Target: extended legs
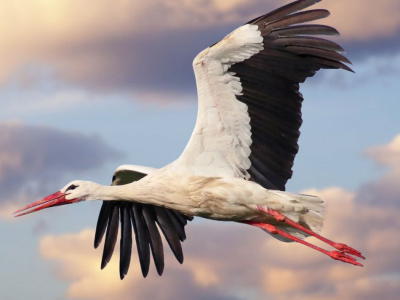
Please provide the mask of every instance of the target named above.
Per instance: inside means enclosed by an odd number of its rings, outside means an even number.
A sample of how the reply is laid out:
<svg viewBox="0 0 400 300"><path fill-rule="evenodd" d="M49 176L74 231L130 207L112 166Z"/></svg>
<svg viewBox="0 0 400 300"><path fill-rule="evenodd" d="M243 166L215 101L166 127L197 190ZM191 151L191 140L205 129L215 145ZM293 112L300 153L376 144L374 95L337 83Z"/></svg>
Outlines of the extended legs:
<svg viewBox="0 0 400 300"><path fill-rule="evenodd" d="M286 238L302 244L314 249L327 255L336 260L338 260L358 266L364 266L357 262L355 258L349 255L353 255L364 259L360 252L344 244L334 242L306 228L286 217L278 211L262 208L264 207L258 207L259 210L269 215L274 217L276 221L284 223L297 229L326 243L340 251L328 251L309 243L294 236L280 229L273 225L269 224L250 221L244 221L244 223L258 227L263 229L267 231L271 234L278 234Z"/></svg>

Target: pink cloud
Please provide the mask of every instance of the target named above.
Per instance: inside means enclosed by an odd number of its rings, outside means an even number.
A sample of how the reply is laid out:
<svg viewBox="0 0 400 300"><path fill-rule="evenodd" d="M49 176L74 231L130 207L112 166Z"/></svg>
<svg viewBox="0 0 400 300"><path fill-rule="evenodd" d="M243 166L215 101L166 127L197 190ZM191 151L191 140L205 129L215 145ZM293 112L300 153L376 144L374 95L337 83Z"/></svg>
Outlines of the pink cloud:
<svg viewBox="0 0 400 300"><path fill-rule="evenodd" d="M365 151L366 156L371 158L375 162L376 166L380 168L384 167L389 170L384 175L361 186L358 192L357 199L361 202L368 202L376 206L391 206L400 207L399 194L400 196L400 187L398 183L400 176L400 135L397 135L391 142L386 145L372 147Z"/></svg>
<svg viewBox="0 0 400 300"><path fill-rule="evenodd" d="M73 299L108 299L112 297L120 299L147 299L151 298L164 299L179 299L183 298L200 299L258 299L267 298L272 300L291 299L297 300L314 299L397 299L400 289L398 252L400 248L398 233L400 229L400 208L374 205L357 200L359 191L353 192L336 187L320 190L310 189L302 192L320 196L326 202L327 206L323 235L336 241L346 243L362 251L366 258L364 269L334 261L315 251L295 243L290 244L279 242L256 228L240 224L208 221L197 221L188 226L188 239L184 244L185 260L183 265L179 265L168 251L166 259L167 265L163 277L158 277L153 269L148 278L143 279L135 257L127 277L121 282L118 276L118 255L115 256L106 270L99 270L101 252L92 249L93 229L87 229L80 232L61 235L50 235L43 238L40 243L40 253L44 259L56 261L57 268L54 272L57 277L68 283L67 297ZM397 139L385 146L372 148L371 156L380 162L380 153L387 151L397 156ZM391 165L398 160L385 157L385 162ZM308 241L327 247L311 238ZM397 182L400 178L396 172Z"/></svg>
<svg viewBox="0 0 400 300"><path fill-rule="evenodd" d="M331 25L337 28L345 39L359 41L384 37L389 38L394 36L400 32L400 2L396 0L385 0L381 1L367 0L354 0L350 1L342 0L327 1L325 0L318 4L320 8L324 7L330 11L331 15L328 20Z"/></svg>
<svg viewBox="0 0 400 300"><path fill-rule="evenodd" d="M383 166L387 167L388 166L392 168L392 170L400 170L400 135L397 135L389 144L381 146L376 146L366 150L365 152L367 156L371 158L376 162L378 166Z"/></svg>
<svg viewBox="0 0 400 300"><path fill-rule="evenodd" d="M185 261L183 265L176 264L169 253L165 275L159 279L153 270L148 278L142 279L136 259L125 281L118 281L118 257L115 257L106 271L99 271L100 257L101 253L92 249L93 230L85 230L80 233L45 237L40 244L40 252L44 258L58 261L57 276L69 283L67 296L72 299L78 298L91 299L109 299L109 297L144 299L149 299L155 295L154 288L164 291L156 294L158 299L180 298L185 294L192 294L193 298L207 293L212 298L229 297L245 290L262 298L278 299L368 299L371 290L384 290L389 299L397 299L399 281L389 275L400 269L400 263L394 260L400 248L400 240L394 238L400 226L400 220L396 216L400 211L373 208L367 205L357 205L354 201L354 194L339 188L316 191L327 201L328 209L324 235L360 248L367 257L364 268L358 268L334 261L301 245L280 243L259 230L245 225L208 222L198 222L190 225L188 233L188 241L184 243ZM185 277L185 285L181 284L182 277Z"/></svg>
<svg viewBox="0 0 400 300"><path fill-rule="evenodd" d="M110 5L108 1L102 0L97 1L95 6L89 7L81 1L59 1L31 0L28 5L20 6L11 1L2 0L3 8L0 14L0 28L3 64L0 73L0 83L4 84L13 80L34 85L37 76L30 76L31 69L44 69L59 81L96 90L108 91L117 89L119 92L136 90L141 93L156 89L162 92L181 92L193 91L194 85L191 63L196 54L206 47L220 39L230 31L254 17L277 7L280 3L267 2L259 0L250 2L242 0L228 1L217 0L209 1L162 1L158 0L140 1L118 1ZM355 0L351 1L339 0L332 1L324 0L315 7L328 8L332 14L328 19L322 21L339 29L343 37L340 41L349 43L366 42L384 38L392 42L399 39L400 23L400 3L396 0L375 1L371 0Z"/></svg>

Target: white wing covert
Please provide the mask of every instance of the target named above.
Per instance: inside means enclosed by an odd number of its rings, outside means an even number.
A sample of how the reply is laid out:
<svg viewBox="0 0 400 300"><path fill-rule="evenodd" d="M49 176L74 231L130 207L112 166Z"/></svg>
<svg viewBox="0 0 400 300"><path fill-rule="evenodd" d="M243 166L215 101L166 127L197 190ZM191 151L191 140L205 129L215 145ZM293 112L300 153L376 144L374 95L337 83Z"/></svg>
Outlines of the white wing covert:
<svg viewBox="0 0 400 300"><path fill-rule="evenodd" d="M199 105L196 125L189 142L177 163L182 163L195 174L209 176L232 176L256 181L266 188L284 190L286 182L292 175L293 162L298 150L299 129L302 123L301 112L302 95L299 91L299 83L312 76L321 68L352 70L342 62L351 63L341 53L343 49L333 42L312 35L339 35L333 27L312 24L304 25L299 24L327 17L330 13L326 10L317 10L299 11L320 1L317 0L299 0L253 20L237 29L217 43L198 54L193 63L197 85Z"/></svg>

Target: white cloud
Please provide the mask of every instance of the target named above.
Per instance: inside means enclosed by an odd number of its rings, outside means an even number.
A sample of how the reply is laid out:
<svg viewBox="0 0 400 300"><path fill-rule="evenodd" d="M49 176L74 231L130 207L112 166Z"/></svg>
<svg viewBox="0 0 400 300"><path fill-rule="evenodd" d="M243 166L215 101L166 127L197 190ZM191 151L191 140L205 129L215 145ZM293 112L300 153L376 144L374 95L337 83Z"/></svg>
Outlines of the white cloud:
<svg viewBox="0 0 400 300"><path fill-rule="evenodd" d="M36 78L29 75L33 68L35 73L42 68L50 71L52 77L66 83L97 90L130 90L134 88L142 92L157 87L161 92L195 88L189 83L193 80L191 61L198 52L227 34L238 25L279 6L279 3L266 3L258 0L250 2L242 0L228 1L216 0L180 1L163 1L155 0L143 1L121 0L110 3L104 0L82 2L77 0L33 0L23 6L14 1L1 0L0 27L2 58L3 63L0 73L0 83L4 84L16 79L23 84L35 84ZM321 21L339 28L344 39L353 43L385 38L389 40L397 40L400 29L400 3L396 0L375 1L371 0L357 0L351 1L338 0L334 1L323 1L315 7L328 8L332 14L328 19Z"/></svg>
<svg viewBox="0 0 400 300"><path fill-rule="evenodd" d="M358 192L357 199L361 202L368 202L375 206L389 206L400 207L400 185L398 184L400 176L400 135L397 135L391 142L386 145L372 147L366 150L365 154L373 160L378 167L385 167L389 170L384 175L361 186Z"/></svg>
<svg viewBox="0 0 400 300"><path fill-rule="evenodd" d="M322 234L326 237L338 242L343 242L361 251L366 257L363 268L337 262L311 249L296 243L288 244L277 241L256 228L235 223L219 222L194 222L187 227L188 240L184 242L185 261L183 265L178 265L167 250L166 269L162 278L157 277L153 269L147 279L142 279L136 258L133 258L131 269L127 277L121 282L118 278L118 253L105 272L99 270L100 252L91 249L93 230L85 230L79 233L56 236L48 236L42 239L40 249L41 255L46 259L56 260L58 267L56 275L69 284L68 298L107 299L112 295L121 299L148 299L152 297L159 299L172 299L181 298L188 294L193 299L228 299L242 296L247 299L267 298L272 300L291 299L297 300L314 299L397 299L400 289L398 252L400 241L397 237L400 229L400 208L383 205L378 206L359 200L360 191L353 192L337 187L319 190L311 189L302 192L319 196L327 203L326 217ZM386 146L375 147L367 152L380 163L391 166L397 164L398 136ZM309 241L327 249L326 245L310 237ZM386 184L396 184L400 178L398 173L389 173L396 177L397 181ZM385 174L380 180L386 180ZM100 286L97 290L92 286Z"/></svg>
<svg viewBox="0 0 400 300"><path fill-rule="evenodd" d="M175 264L172 256L167 254L165 275L158 279L153 269L148 278L142 280L135 256L132 267L128 275L121 284L118 275L118 255L114 257L109 268L105 272L99 270L100 252L90 249L94 230L85 230L80 233L45 237L41 242L40 251L44 258L57 261L59 268L55 275L69 283L68 298L107 299L112 295L121 299L127 299L133 296L137 299L147 299L153 295L155 285L159 289L165 289L165 295L159 295L158 299L169 299L178 298L190 291L194 299L209 290L209 298L228 298L245 290L259 298L280 299L368 299L371 285L377 290L385 290L386 299L397 299L399 280L389 275L396 272L400 266L394 259L400 246L400 240L393 238L400 227L400 221L394 218L400 212L387 209L378 209L354 202L354 193L338 188L332 188L314 192L324 198L328 205L327 216L323 235L334 240L343 242L360 249L367 258L364 269L334 261L315 251L298 244L288 244L277 241L256 228L248 226L213 222L197 222L189 224L188 239L184 244L185 260L184 265ZM180 285L183 276L187 279L186 285ZM167 287L180 287L175 290ZM100 286L97 290L92 286Z"/></svg>
<svg viewBox="0 0 400 300"><path fill-rule="evenodd" d="M342 0L326 1L326 0L317 5L319 7L323 7L328 9L332 13L328 20L330 24L340 30L343 37L350 40L365 40L385 37L389 38L399 33L400 27L400 2L396 0L385 0L381 1L367 0L354 0L350 1Z"/></svg>
<svg viewBox="0 0 400 300"><path fill-rule="evenodd" d="M388 166L395 170L400 170L400 135L397 135L389 144L382 146L370 147L372 148L366 150L366 155L371 158L380 166Z"/></svg>

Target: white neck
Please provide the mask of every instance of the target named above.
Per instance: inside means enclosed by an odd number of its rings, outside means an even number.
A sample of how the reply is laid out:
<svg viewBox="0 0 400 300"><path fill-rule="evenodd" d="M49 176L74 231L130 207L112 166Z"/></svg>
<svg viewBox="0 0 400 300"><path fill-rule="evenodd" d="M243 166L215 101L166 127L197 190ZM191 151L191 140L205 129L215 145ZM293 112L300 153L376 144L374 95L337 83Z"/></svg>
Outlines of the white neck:
<svg viewBox="0 0 400 300"><path fill-rule="evenodd" d="M118 201L125 201L146 203L151 204L152 202L150 192L147 188L144 192L142 187L135 182L132 183L124 185L116 186L106 186L95 184L94 189L90 193L87 198L87 200L95 200Z"/></svg>
<svg viewBox="0 0 400 300"><path fill-rule="evenodd" d="M147 181L145 184L140 181L137 181L129 184L117 186L105 186L97 184L93 184L93 188L89 193L85 200L94 200L117 201L125 201L162 206L177 210L186 211L190 209L191 203L187 201L182 201L184 196L172 191L169 186L159 185L156 187Z"/></svg>

